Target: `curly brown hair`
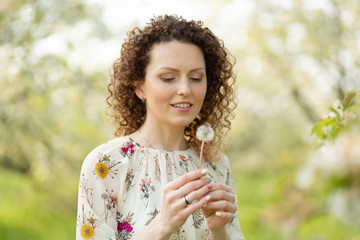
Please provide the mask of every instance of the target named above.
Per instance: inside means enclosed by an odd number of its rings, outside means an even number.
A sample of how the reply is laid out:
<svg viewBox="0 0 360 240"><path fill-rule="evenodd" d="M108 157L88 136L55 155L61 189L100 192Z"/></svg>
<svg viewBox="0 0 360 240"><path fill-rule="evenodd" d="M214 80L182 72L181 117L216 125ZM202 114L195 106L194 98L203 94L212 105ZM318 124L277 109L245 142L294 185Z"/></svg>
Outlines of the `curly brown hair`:
<svg viewBox="0 0 360 240"><path fill-rule="evenodd" d="M190 145L199 153L201 142L196 137L196 129L203 124L208 124L214 129L215 135L214 140L205 144L204 149L208 160L216 160L212 156L216 156L222 147L223 143L223 138L231 126L230 120L234 117L233 113L236 106L234 86L235 80L235 75L233 72L233 65L230 60L231 56L225 47L223 41L219 39L213 34L209 28L203 26L203 22L194 20L188 21L175 15L156 16L142 29L137 27L127 33L127 38L123 44L121 50L121 56L114 62L111 74L111 80L107 87L109 94L106 100L108 105L107 113L114 121L117 128L115 132L115 136L129 135L139 129L144 122L146 117L146 107L136 95L135 92L134 82L140 80L144 81L146 67L150 61L150 52L155 44L177 41L194 44L201 48L203 52L206 65L207 85L207 90L203 105L197 117L185 129L184 134Z"/></svg>

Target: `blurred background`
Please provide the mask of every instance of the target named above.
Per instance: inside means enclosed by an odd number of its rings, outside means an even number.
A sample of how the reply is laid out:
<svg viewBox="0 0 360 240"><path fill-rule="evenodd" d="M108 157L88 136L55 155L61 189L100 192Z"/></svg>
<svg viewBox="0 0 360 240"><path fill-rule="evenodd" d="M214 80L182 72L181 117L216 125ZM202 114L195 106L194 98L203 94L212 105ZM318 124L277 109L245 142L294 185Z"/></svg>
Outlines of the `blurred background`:
<svg viewBox="0 0 360 240"><path fill-rule="evenodd" d="M346 92L360 89L360 0L192 0L172 1L160 0L109 1L92 0L0 0L0 239L75 239L77 189L82 161L93 148L113 137L114 128L104 114L107 83L112 62L119 56L121 45L128 31L137 26L144 26L154 14L178 14L187 19L202 20L224 43L236 59L236 67L239 106L227 142L225 152L230 156L239 202L239 219L244 233L248 240L279 239L339 240L360 239L360 125L358 113L354 107L347 109L343 101ZM311 136L312 128L319 119L323 121L315 135Z"/></svg>

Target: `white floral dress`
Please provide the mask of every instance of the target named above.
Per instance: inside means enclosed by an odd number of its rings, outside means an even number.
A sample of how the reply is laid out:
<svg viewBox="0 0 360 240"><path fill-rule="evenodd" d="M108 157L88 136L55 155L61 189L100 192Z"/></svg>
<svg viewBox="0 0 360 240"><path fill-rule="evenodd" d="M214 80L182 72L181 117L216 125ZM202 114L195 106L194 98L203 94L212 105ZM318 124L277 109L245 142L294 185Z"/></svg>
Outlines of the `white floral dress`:
<svg viewBox="0 0 360 240"><path fill-rule="evenodd" d="M197 170L199 165L199 158L193 149L181 151L166 151L142 147L126 135L112 140L94 149L85 159L81 170L79 190L76 239L116 240L123 239L135 239L160 211L162 204L162 192L165 185L180 176L191 171ZM209 239L209 230L201 209L190 216L182 227L173 233L170 239L175 240L185 239L192 240L202 240ZM213 163L205 162L202 167L209 169L209 175L213 182L220 182L230 186L235 191L228 160L224 155L221 160ZM230 239L245 239L240 229L236 210L232 221L226 225Z"/></svg>

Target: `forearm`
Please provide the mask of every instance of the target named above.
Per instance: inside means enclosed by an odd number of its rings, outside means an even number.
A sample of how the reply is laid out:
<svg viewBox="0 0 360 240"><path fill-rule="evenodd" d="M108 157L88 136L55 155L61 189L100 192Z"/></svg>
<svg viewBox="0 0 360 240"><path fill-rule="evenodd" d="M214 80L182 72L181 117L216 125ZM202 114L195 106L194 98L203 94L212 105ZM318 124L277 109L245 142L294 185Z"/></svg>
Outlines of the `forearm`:
<svg viewBox="0 0 360 240"><path fill-rule="evenodd" d="M223 229L215 231L211 231L210 229L210 239L213 240L228 240L230 239L227 233L226 228L223 228Z"/></svg>

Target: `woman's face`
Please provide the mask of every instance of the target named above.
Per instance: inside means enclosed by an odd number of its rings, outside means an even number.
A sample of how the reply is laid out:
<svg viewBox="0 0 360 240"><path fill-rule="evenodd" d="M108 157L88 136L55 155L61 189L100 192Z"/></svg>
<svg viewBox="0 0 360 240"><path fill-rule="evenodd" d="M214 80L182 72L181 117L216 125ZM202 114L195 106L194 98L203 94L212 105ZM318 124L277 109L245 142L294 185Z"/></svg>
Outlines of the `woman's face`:
<svg viewBox="0 0 360 240"><path fill-rule="evenodd" d="M172 126L184 127L192 122L197 116L201 109L206 93L207 85L206 68L204 56L202 50L194 44L188 43L184 43L177 41L173 41L166 43L162 43L154 45L150 53L150 61L146 69L145 80L141 85L141 97L145 97L146 101L147 114L146 118L158 124Z"/></svg>

